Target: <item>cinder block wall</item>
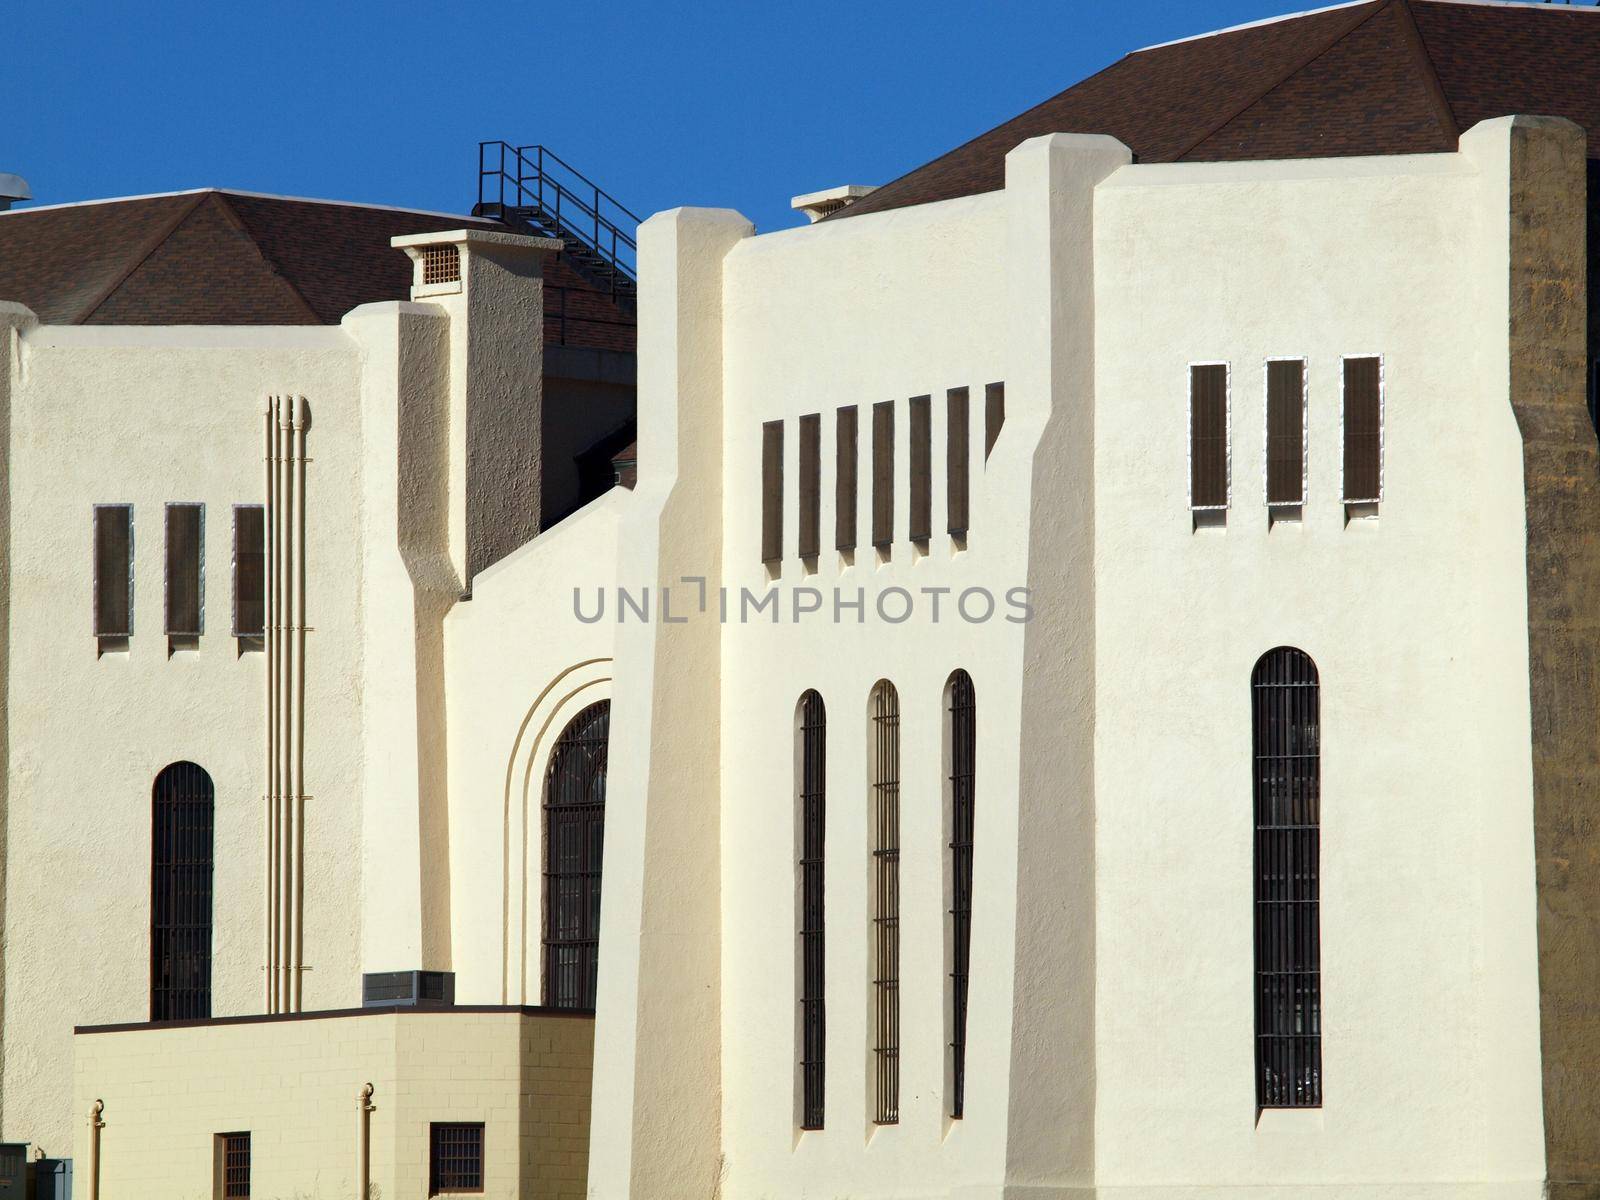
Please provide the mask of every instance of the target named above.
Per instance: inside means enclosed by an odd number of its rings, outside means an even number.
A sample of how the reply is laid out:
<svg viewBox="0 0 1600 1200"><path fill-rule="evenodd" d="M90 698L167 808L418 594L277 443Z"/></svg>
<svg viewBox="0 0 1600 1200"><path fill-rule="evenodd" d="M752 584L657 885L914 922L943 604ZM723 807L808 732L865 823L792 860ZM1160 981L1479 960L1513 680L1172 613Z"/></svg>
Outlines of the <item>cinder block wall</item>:
<svg viewBox="0 0 1600 1200"><path fill-rule="evenodd" d="M104 1102L100 1157L101 1195L121 1200L204 1200L214 1195L215 1135L248 1130L252 1143L251 1195L261 1200L355 1197L359 1099L363 1083L374 1084L371 1126L372 1200L427 1196L431 1122L482 1122L485 1127L485 1197L582 1198L586 1187L593 1020L526 1009L460 1009L317 1013L306 1017L82 1030L75 1036L74 1157L85 1195L89 1186L89 1114L96 1098Z"/></svg>

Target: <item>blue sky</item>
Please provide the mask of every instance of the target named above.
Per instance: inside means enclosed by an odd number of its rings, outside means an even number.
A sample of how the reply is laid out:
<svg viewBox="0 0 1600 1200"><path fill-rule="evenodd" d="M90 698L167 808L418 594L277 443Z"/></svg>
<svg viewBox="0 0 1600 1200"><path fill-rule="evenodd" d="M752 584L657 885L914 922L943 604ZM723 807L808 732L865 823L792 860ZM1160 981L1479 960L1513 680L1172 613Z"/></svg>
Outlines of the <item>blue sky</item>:
<svg viewBox="0 0 1600 1200"><path fill-rule="evenodd" d="M482 138L548 144L642 215L679 204L737 207L765 230L798 223L788 197L837 183L883 183L1080 79L1133 48L1290 10L1294 0L1121 0L1115 3L820 2L807 5L620 2L452 5L438 2L94 3L17 4L6 17L0 56L0 169L25 175L39 204L209 185L466 212L476 197L476 144Z"/></svg>

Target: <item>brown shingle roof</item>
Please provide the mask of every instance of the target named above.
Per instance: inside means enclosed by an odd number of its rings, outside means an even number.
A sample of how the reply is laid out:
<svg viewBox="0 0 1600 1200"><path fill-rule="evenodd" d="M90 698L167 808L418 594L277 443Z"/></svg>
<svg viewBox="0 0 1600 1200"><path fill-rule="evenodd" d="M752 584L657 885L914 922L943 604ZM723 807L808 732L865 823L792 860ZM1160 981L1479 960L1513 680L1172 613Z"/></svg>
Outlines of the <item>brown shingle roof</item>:
<svg viewBox="0 0 1600 1200"><path fill-rule="evenodd" d="M1513 113L1565 116L1590 131L1590 157L1600 159L1600 11L1555 5L1519 6L1445 0L1369 0L1137 51L1034 108L886 185L827 219L836 219L1001 189L1005 154L1028 138L1055 132L1103 133L1119 138L1144 162L1241 160L1435 152L1454 149L1460 133L1482 119Z"/></svg>
<svg viewBox="0 0 1600 1200"><path fill-rule="evenodd" d="M388 244L393 236L465 227L504 228L496 223L467 217L216 190L10 211L0 215L0 299L24 303L47 324L336 324L347 311L365 302L407 299L413 274L408 257ZM565 289L568 308L593 320L568 319L567 345L632 351L632 322L559 257L546 266L546 286Z"/></svg>

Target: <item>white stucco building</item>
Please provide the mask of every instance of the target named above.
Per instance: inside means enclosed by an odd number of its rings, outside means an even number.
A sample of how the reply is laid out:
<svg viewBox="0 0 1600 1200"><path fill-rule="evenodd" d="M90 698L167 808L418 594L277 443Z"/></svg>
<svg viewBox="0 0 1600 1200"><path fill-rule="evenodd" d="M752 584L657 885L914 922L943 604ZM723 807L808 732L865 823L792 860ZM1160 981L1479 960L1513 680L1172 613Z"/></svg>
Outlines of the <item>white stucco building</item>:
<svg viewBox="0 0 1600 1200"><path fill-rule="evenodd" d="M143 218L129 266L80 280L36 264L60 310L6 308L5 931L0 1136L72 1158L81 1195L439 1195L1007 1200L1582 1198L1598 1186L1600 865L1589 808L1598 771L1600 454L1590 406L1592 185L1600 116L1600 13L1559 7L1367 0L1143 50L895 182L808 193L809 226L761 235L734 211L671 209L639 227L636 447L631 343L550 344L558 244L487 223L403 213L361 236L411 275L405 298L317 286L361 271L306 268L230 193ZM240 273L249 323L212 323L157 284L232 252L275 269ZM363 974L415 971L454 1002L363 1009ZM261 618L226 620L259 587L236 543L234 505L264 506ZM194 892L194 804L212 819L206 921L170 919ZM632 490L595 484L611 462L638 465ZM46 209L0 215L0 248L23 227Z"/></svg>

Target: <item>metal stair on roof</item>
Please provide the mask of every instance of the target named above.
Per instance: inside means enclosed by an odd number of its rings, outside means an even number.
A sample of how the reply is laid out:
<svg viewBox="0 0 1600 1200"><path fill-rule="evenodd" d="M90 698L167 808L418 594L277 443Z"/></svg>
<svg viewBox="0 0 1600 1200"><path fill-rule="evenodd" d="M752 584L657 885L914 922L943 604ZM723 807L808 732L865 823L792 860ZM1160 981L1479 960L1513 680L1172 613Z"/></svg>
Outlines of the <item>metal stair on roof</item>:
<svg viewBox="0 0 1600 1200"><path fill-rule="evenodd" d="M488 217L541 236L561 238L566 244L561 256L595 287L609 294L619 306L631 314L635 309L637 292L635 231L641 219L544 145L516 146L503 141L480 141L479 196L472 215Z"/></svg>

